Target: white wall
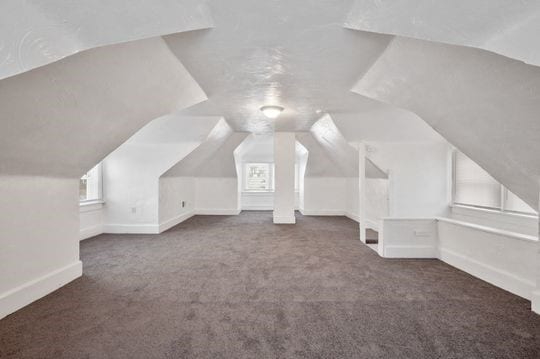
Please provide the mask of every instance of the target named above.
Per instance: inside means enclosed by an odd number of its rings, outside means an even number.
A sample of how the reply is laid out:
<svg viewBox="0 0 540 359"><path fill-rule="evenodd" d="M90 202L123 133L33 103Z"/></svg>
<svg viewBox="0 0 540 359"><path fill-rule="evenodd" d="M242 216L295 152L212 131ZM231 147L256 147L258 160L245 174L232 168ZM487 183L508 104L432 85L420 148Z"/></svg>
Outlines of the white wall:
<svg viewBox="0 0 540 359"><path fill-rule="evenodd" d="M273 210L274 206L274 192L245 192L245 191L241 193L241 210Z"/></svg>
<svg viewBox="0 0 540 359"><path fill-rule="evenodd" d="M228 215L239 214L240 210L240 206L238 194L238 187L237 178L217 177L197 177L195 183L196 193L195 197L196 205L196 213L201 214L224 215Z"/></svg>
<svg viewBox="0 0 540 359"><path fill-rule="evenodd" d="M378 253L382 256L388 258L437 258L438 254L437 245L437 231L436 220L433 218L386 218L382 220L382 227L379 233Z"/></svg>
<svg viewBox="0 0 540 359"><path fill-rule="evenodd" d="M0 249L0 318L5 316L64 285L82 274L82 265L79 259L79 220L78 179L12 176L0 176Z"/></svg>
<svg viewBox="0 0 540 359"><path fill-rule="evenodd" d="M388 179L383 179L367 178L365 183L366 189L365 188L366 208L366 226L371 229L378 230L379 223L383 218L388 217Z"/></svg>
<svg viewBox="0 0 540 359"><path fill-rule="evenodd" d="M528 238L524 236L515 236L503 231L487 231L476 227L466 226L458 222L439 220L438 224L439 256L441 260L484 280L525 298L531 300L532 293L535 288L538 242L538 238Z"/></svg>
<svg viewBox="0 0 540 359"><path fill-rule="evenodd" d="M347 187L347 178L343 177L304 177L304 205L302 213L306 215L345 215L347 211L348 198Z"/></svg>
<svg viewBox="0 0 540 359"><path fill-rule="evenodd" d="M93 237L102 233L103 233L104 213L103 203L93 203L91 204L85 204L81 205L79 209L80 227L80 235L79 239L82 240Z"/></svg>
<svg viewBox="0 0 540 359"><path fill-rule="evenodd" d="M358 177L351 177L346 179L347 193L346 215L350 218L356 220L358 223L360 219L359 216L359 182Z"/></svg>
<svg viewBox="0 0 540 359"><path fill-rule="evenodd" d="M477 224L500 229L534 236L538 236L538 216L524 215L521 214L505 213L498 211L484 209L470 208L463 206L453 206L451 209L450 217L454 219Z"/></svg>
<svg viewBox="0 0 540 359"><path fill-rule="evenodd" d="M447 157L448 145L444 143L408 143L404 144L396 143L371 143L369 157L379 166L389 174L389 217L432 217L445 215L448 210L448 178Z"/></svg>
<svg viewBox="0 0 540 359"><path fill-rule="evenodd" d="M195 214L195 178L191 177L161 177L159 180L159 214L160 232L164 231L181 222L187 219ZM181 206L184 201L184 207Z"/></svg>
<svg viewBox="0 0 540 359"><path fill-rule="evenodd" d="M126 143L106 158L103 163L104 193L106 201L104 216L104 232L109 233L154 233L159 223L158 213L159 203L159 178L161 174L173 166L177 161L185 156L198 146L198 142L186 142L184 143L170 144Z"/></svg>
<svg viewBox="0 0 540 359"><path fill-rule="evenodd" d="M198 214L203 215L235 215L240 213L240 204L237 189L237 182L236 178L218 177L168 177L162 176L159 181L159 232L162 232L180 223L194 215ZM185 207L182 207L182 201L185 201Z"/></svg>
<svg viewBox="0 0 540 359"><path fill-rule="evenodd" d="M539 243L538 236L532 236L443 217L436 218L387 218L383 220L383 229L380 233L378 251L381 256L391 258L437 258L455 267L522 297L531 300L536 286L537 260Z"/></svg>

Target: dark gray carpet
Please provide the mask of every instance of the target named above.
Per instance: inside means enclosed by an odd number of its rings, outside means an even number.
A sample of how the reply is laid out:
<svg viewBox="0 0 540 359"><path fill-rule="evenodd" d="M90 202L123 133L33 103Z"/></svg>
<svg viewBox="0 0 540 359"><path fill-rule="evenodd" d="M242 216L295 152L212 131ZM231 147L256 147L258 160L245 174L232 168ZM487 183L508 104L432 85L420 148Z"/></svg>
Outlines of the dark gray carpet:
<svg viewBox="0 0 540 359"><path fill-rule="evenodd" d="M84 263L84 276L41 300L0 321L0 357L5 358L540 358L540 317L531 312L529 302L474 278L437 260L385 260L359 242L357 223L342 217L298 217L297 225L274 226L269 212L253 212L231 217L203 216L195 217L161 235L102 235L81 243L81 256Z"/></svg>

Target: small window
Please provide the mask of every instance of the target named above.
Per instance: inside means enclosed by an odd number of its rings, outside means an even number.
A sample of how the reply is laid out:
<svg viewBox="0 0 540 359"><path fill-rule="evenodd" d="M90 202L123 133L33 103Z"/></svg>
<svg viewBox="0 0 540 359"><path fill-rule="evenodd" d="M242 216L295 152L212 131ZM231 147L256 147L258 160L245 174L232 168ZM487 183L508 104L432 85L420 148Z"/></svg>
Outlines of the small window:
<svg viewBox="0 0 540 359"><path fill-rule="evenodd" d="M82 177L81 176L79 187L79 196L80 202L98 201L102 199L102 168L101 164L99 164L93 168Z"/></svg>
<svg viewBox="0 0 540 359"><path fill-rule="evenodd" d="M504 187L487 172L461 152L455 150L454 154L453 175L453 200L454 204L466 205L503 211L516 212L530 214L536 214L537 212L514 194Z"/></svg>
<svg viewBox="0 0 540 359"><path fill-rule="evenodd" d="M245 172L244 191L273 191L273 164L269 163L249 163L245 165Z"/></svg>

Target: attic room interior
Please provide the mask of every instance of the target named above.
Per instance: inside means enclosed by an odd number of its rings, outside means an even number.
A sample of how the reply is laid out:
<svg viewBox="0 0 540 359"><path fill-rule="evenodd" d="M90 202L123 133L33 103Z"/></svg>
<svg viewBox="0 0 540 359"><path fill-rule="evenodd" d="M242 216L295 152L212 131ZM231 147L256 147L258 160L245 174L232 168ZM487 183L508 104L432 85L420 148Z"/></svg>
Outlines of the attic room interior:
<svg viewBox="0 0 540 359"><path fill-rule="evenodd" d="M271 0L133 0L129 1L5 0L0 4L0 358L540 358L540 246L539 241L540 151L540 1L478 0L435 1L425 0Z"/></svg>

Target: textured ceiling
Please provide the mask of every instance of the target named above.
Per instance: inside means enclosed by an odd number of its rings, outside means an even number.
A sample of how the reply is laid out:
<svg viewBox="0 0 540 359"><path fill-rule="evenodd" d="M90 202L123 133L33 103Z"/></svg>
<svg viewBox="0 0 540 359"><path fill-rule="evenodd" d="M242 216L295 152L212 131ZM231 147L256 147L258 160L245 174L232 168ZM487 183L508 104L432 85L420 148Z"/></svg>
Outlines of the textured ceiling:
<svg viewBox="0 0 540 359"><path fill-rule="evenodd" d="M270 1L235 0L226 1L214 1L209 3L215 26L213 29L166 36L166 42L208 95L209 100L183 111L190 115L223 115L235 130L257 132L286 131L307 131L320 116L317 110L334 113L344 113L359 112L381 108L380 103L349 92L357 78L372 65L391 40L390 36L357 32L343 28L343 22L352 2L342 0ZM262 105L282 105L286 109L276 121L266 119L259 110Z"/></svg>
<svg viewBox="0 0 540 359"><path fill-rule="evenodd" d="M446 1L420 0L393 0L389 1L371 0L355 0L354 5L345 22L347 28L373 32L391 34L445 43L481 48L535 65L540 65L540 42L537 37L540 32L540 0L458 0Z"/></svg>
<svg viewBox="0 0 540 359"><path fill-rule="evenodd" d="M113 1L101 0L70 1L62 0L3 0L0 4L0 79L15 75L53 62L81 51L101 46L158 36L173 33L211 27L213 23L205 1L197 0L117 0Z"/></svg>

